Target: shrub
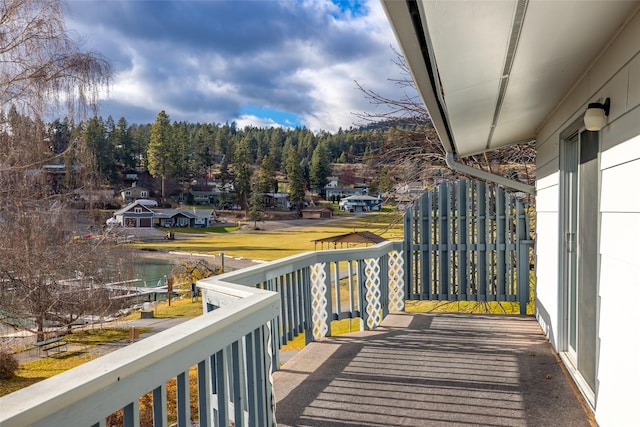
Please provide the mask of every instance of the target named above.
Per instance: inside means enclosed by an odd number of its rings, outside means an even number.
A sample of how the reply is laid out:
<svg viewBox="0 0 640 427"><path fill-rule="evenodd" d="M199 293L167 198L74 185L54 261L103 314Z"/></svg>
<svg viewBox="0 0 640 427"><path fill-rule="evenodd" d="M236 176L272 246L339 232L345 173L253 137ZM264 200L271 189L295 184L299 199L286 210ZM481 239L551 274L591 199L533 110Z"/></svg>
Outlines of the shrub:
<svg viewBox="0 0 640 427"><path fill-rule="evenodd" d="M0 351L0 380L9 379L13 377L18 368L18 362L14 355L5 351Z"/></svg>

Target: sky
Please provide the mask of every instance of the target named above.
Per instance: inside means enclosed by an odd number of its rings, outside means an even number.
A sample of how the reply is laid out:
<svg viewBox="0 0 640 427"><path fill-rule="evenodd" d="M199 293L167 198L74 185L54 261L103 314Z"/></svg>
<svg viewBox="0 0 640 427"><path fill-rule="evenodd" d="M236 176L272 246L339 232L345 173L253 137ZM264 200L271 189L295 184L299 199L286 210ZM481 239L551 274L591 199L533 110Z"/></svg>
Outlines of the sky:
<svg viewBox="0 0 640 427"><path fill-rule="evenodd" d="M122 116L130 123L153 123L158 113L163 109L173 121L180 121L222 124L236 122L239 127L305 127L314 131L335 131L363 123L354 113L382 111L382 107L372 104L356 86L356 81L366 88L391 98L401 98L400 88L389 79L399 78L402 70L394 63L397 44L379 0L312 0L116 1L69 0L66 25L82 40L82 48L99 52L109 60L115 72L111 87L101 100L98 114L105 118L110 115L117 121Z"/></svg>

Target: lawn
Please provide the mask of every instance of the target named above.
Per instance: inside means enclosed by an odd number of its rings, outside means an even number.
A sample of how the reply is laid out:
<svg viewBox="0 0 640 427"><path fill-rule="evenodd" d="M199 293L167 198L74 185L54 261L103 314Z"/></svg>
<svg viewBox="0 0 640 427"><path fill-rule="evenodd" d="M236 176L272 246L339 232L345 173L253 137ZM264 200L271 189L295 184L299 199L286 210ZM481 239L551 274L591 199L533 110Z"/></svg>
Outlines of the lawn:
<svg viewBox="0 0 640 427"><path fill-rule="evenodd" d="M173 251L208 254L218 254L223 251L227 256L242 257L255 260L270 261L301 253L315 250L314 240L357 231L370 231L391 240L399 240L403 238L401 213L392 212L383 212L378 214L363 215L326 221L317 221L309 220L309 226L289 228L271 231L262 231L227 233L219 233L207 232L205 236L198 236L190 239L142 243L134 244L138 248L146 250ZM200 229L197 234L203 234L205 229Z"/></svg>
<svg viewBox="0 0 640 427"><path fill-rule="evenodd" d="M21 364L13 379L4 380L0 382L0 396L2 396L63 372L83 364L98 357L97 353L87 350L97 345L129 339L129 329L117 328L79 330L65 336L65 340L70 345L84 347L80 350L66 351L49 355L30 362Z"/></svg>

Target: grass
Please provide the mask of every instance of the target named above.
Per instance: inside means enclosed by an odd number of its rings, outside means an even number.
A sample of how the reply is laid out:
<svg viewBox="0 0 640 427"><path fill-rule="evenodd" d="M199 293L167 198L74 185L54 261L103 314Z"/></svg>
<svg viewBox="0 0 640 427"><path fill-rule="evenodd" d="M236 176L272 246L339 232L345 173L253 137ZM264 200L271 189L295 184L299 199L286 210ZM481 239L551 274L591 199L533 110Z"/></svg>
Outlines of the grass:
<svg viewBox="0 0 640 427"><path fill-rule="evenodd" d="M106 328L104 329L90 329L77 331L71 334L66 335L65 338L68 344L93 346L105 344L124 340L129 338L129 330L124 328Z"/></svg>
<svg viewBox="0 0 640 427"><path fill-rule="evenodd" d="M155 318L186 318L195 317L202 314L202 300L193 301L190 297L188 298L175 298L171 300L171 307L166 300L157 302L153 309ZM135 311L126 316L121 318L122 321L140 319L140 312Z"/></svg>
<svg viewBox="0 0 640 427"><path fill-rule="evenodd" d="M80 352L66 352L52 355L48 357L44 357L38 360L20 365L16 375L12 379L0 381L0 397L53 376L65 371L81 365L91 360L95 359L97 355L82 351Z"/></svg>
<svg viewBox="0 0 640 427"><path fill-rule="evenodd" d="M160 231L167 232L172 231L176 234L192 234L215 233L226 233L238 230L239 228L238 223L227 223L224 225L220 225L207 227L193 228L159 228Z"/></svg>
<svg viewBox="0 0 640 427"><path fill-rule="evenodd" d="M355 318L353 319L344 319L331 322L331 330L332 336L336 336L354 332L360 332L360 318ZM291 351L302 350L305 346L305 337L304 333L302 333L296 337L281 348L281 351Z"/></svg>
<svg viewBox="0 0 640 427"><path fill-rule="evenodd" d="M208 235L191 239L142 243L135 243L136 247L146 250L179 251L207 254L217 254L223 251L227 256L241 257L257 260L270 261L320 248L316 248L313 242L315 240L356 231L371 231L391 240L403 239L401 214L394 212L383 212L378 214L357 216L328 222L319 222L309 221L309 226L269 231L259 231L248 233L207 233Z"/></svg>
<svg viewBox="0 0 640 427"><path fill-rule="evenodd" d="M91 353L86 349L99 345L129 339L130 329L120 328L105 328L101 329L81 330L66 335L64 339L71 345L85 347L81 350L68 351L52 354L46 357L42 357L37 360L21 364L16 374L12 379L0 381L0 396L5 395L83 364L99 356L95 353ZM148 328L140 331L142 332L149 331Z"/></svg>
<svg viewBox="0 0 640 427"><path fill-rule="evenodd" d="M519 304L515 302L487 302L465 301L406 301L405 311L416 313L424 312L435 313L463 313L486 314L519 314ZM527 314L533 314L532 307L530 313L528 304Z"/></svg>
<svg viewBox="0 0 640 427"><path fill-rule="evenodd" d="M65 340L71 345L86 347L82 350L62 352L38 359L34 361L21 364L14 378L0 382L0 397L38 382L95 359L99 355L86 350L90 347L122 341L130 340L130 328L101 328L99 329L87 329L79 330L65 336ZM164 318L195 317L202 314L202 304L200 300L192 302L190 298L173 299L170 308L166 301L160 302L154 315L158 318ZM139 312L135 312L120 320L131 320L140 318ZM138 328L141 333L149 332L151 328Z"/></svg>

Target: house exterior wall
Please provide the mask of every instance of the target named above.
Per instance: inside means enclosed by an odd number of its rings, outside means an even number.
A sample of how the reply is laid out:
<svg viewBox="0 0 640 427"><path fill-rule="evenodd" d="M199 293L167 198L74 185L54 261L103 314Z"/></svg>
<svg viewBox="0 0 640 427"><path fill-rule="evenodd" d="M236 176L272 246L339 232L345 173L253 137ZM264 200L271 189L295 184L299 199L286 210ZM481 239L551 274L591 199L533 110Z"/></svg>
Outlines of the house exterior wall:
<svg viewBox="0 0 640 427"><path fill-rule="evenodd" d="M538 156L537 160L536 317L556 350L563 352L562 319L566 316L562 296L563 285L560 281L560 176L559 157L560 133L583 115L588 103L604 97L611 97L611 110L607 125L600 131L598 226L594 233L594 244L598 244L598 286L596 372L596 384L592 401L597 421L601 426L618 425L640 425L637 413L637 386L640 382L640 312L636 309L634 297L640 289L640 253L638 249L640 238L640 13L637 12L608 47L547 120L539 131L537 141Z"/></svg>

